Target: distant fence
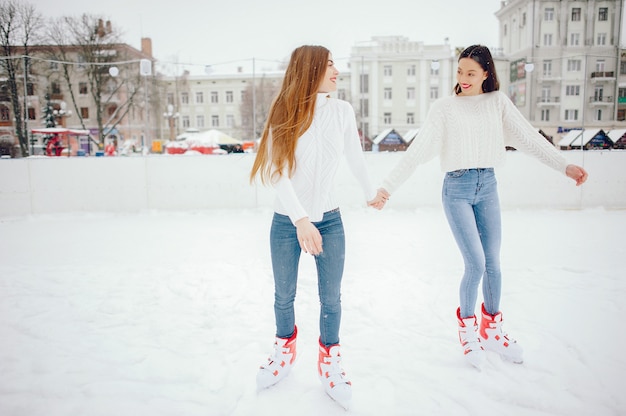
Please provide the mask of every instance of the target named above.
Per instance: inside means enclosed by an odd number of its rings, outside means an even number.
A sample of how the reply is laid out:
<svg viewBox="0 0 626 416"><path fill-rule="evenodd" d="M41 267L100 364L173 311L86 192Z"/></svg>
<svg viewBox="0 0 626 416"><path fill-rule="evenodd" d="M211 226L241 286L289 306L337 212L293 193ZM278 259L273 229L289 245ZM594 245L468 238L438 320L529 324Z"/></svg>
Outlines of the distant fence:
<svg viewBox="0 0 626 416"><path fill-rule="evenodd" d="M252 153L206 156L84 157L64 157L12 159L0 159L0 217L73 212L135 212L145 210L162 210L249 209L273 206L274 193L271 188L249 184L248 176L254 157ZM507 164L497 170L502 208L531 208L576 209L598 207L609 209L626 209L626 151L563 151L570 161L584 166L590 173L589 181L581 187L576 187L570 179L554 171L520 152L507 152ZM437 159L417 168L414 174L392 197L388 206L397 209L412 209L422 207L440 207L440 190L443 176ZM337 176L336 191L341 206L363 206L363 197L357 183L344 162ZM366 157L373 184L378 186L383 178L405 153L367 153Z"/></svg>

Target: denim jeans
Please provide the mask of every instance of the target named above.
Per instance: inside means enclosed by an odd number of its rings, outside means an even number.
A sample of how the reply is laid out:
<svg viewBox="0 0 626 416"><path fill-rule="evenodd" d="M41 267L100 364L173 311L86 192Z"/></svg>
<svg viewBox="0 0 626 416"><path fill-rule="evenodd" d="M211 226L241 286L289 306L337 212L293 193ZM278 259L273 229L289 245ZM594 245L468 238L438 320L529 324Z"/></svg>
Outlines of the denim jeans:
<svg viewBox="0 0 626 416"><path fill-rule="evenodd" d="M345 257L345 236L340 211L336 209L325 213L321 221L313 223L318 229L322 237L322 253L315 256L320 304L320 340L326 346L339 343L339 331L341 316L341 304L340 293ZM275 336L283 338L289 337L293 334L295 323L294 301L296 294L298 271L301 250L297 237L296 228L288 217L280 214L274 213L270 234L271 257L275 284L275 299L274 306L277 331Z"/></svg>
<svg viewBox="0 0 626 416"><path fill-rule="evenodd" d="M501 293L500 249L501 243L501 217L496 179L493 168L480 168L478 169L463 169L446 173L442 191L443 206L450 227L463 258L465 268L460 287L460 312L462 318L473 316L477 299L478 286L483 278L482 286L485 308L490 314L498 313Z"/></svg>

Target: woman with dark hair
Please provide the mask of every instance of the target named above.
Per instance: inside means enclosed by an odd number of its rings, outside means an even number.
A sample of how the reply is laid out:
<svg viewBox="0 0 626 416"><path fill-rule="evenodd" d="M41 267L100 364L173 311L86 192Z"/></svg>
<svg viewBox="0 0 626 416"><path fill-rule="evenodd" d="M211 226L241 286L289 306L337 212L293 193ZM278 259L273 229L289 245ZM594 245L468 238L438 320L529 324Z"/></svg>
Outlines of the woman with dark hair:
<svg viewBox="0 0 626 416"><path fill-rule="evenodd" d="M474 45L465 49L458 58L457 81L453 95L439 99L433 104L423 125L404 156L383 182L382 192L388 197L412 174L418 165L439 156L442 169L445 173L442 192L443 207L452 232L463 258L465 267L459 290L460 304L456 311L459 337L466 360L479 369L485 358L485 350L497 352L505 359L517 363L523 362L522 347L502 329L502 314L500 310L501 282L500 256L501 234L501 216L494 168L504 163L506 146L512 146L538 159L543 163L575 180L577 185L584 184L588 175L583 168L569 163L523 116L506 95L499 91L499 84L492 56L488 48L481 45ZM475 313L479 285L481 281L484 301L481 307L481 321L479 326Z"/></svg>
<svg viewBox="0 0 626 416"><path fill-rule="evenodd" d="M250 177L252 182L258 174L263 183L273 185L276 190L275 210L270 232L270 247L275 286L274 309L277 329L273 353L261 367L257 376L258 388L266 388L277 383L289 373L296 357L297 330L294 309L300 255L302 251L314 256L317 268L320 303L320 330L318 364L318 374L328 395L347 408L351 399L351 383L342 368L339 340L341 313L340 293L345 253L345 236L340 212L332 191L333 183L341 158L345 154L349 167L360 184L369 205L380 210L387 199L371 185L360 143L354 111L349 103L330 97L329 93L336 90L337 72L329 50L321 46L304 45L294 50L287 68L281 89L272 104Z"/></svg>

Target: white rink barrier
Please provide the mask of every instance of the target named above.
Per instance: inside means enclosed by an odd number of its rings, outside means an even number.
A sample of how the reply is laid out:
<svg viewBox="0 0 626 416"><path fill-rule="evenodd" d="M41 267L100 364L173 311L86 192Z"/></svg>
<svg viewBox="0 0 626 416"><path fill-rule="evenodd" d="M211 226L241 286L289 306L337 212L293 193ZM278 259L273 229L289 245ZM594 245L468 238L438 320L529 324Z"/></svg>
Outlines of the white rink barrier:
<svg viewBox="0 0 626 416"><path fill-rule="evenodd" d="M40 157L0 160L0 217L75 212L134 212L146 210L186 211L191 210L272 208L274 191L259 184L250 184L248 178L255 154L230 154L225 155L155 155L132 157ZM497 171L502 209L528 208L575 209L601 207L608 209L626 209L626 151L563 151L570 162L584 166L591 175L583 187L576 187L571 180L521 152L507 152L507 163ZM437 159L417 168L408 181L393 195L387 207L397 209L413 209L423 207L441 207L441 186L443 175ZM341 207L366 206L359 186L344 161L339 170L336 183L336 193ZM373 184L378 187L383 178L405 153L369 153L365 154Z"/></svg>

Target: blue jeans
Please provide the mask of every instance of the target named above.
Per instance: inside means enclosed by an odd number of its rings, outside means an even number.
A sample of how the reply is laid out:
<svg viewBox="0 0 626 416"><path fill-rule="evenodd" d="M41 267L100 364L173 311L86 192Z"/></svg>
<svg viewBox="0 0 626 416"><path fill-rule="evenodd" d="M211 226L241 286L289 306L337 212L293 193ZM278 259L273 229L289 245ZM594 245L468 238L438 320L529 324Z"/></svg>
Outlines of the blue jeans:
<svg viewBox="0 0 626 416"><path fill-rule="evenodd" d="M345 236L340 211L336 209L325 213L321 221L313 223L318 229L322 237L323 247L323 252L315 257L318 279L318 288L321 307L320 314L320 341L326 346L334 345L339 343L339 331L341 316L341 297L340 293L345 257ZM294 331L295 321L294 302L296 294L298 271L301 250L297 237L296 228L288 217L280 214L274 213L270 234L271 257L275 284L275 299L274 306L277 330L276 336L282 338L290 337Z"/></svg>
<svg viewBox="0 0 626 416"><path fill-rule="evenodd" d="M462 318L473 316L477 298L478 286L483 278L482 286L485 308L492 315L499 311L501 288L500 252L501 240L501 217L496 179L493 168L481 168L479 169L463 169L446 173L442 191L443 206L450 227L463 258L465 269L460 288L460 312Z"/></svg>

